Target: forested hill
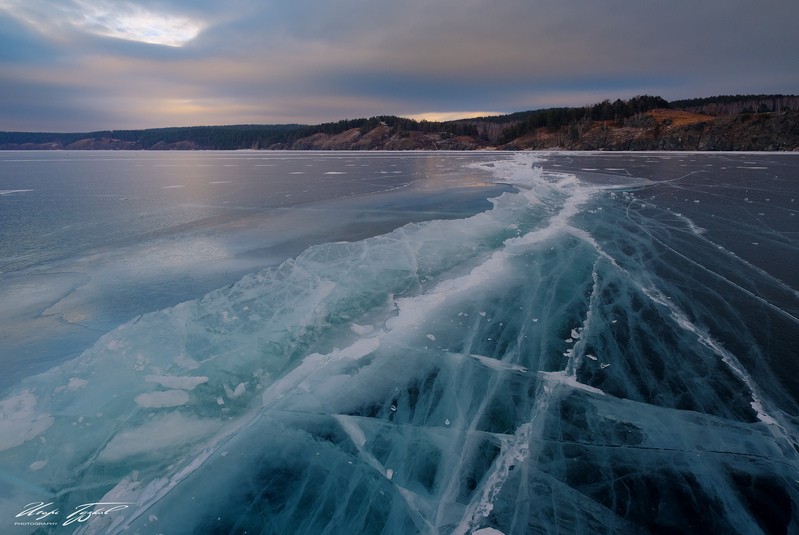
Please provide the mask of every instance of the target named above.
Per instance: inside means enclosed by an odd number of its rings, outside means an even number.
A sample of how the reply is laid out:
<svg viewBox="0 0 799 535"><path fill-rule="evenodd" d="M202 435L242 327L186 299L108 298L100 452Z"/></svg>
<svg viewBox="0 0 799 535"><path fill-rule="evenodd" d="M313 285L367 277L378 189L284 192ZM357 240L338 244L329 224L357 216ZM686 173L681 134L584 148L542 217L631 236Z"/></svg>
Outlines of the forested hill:
<svg viewBox="0 0 799 535"><path fill-rule="evenodd" d="M0 132L0 149L141 150L241 149L328 150L463 150L479 149L646 150L799 150L799 95L737 95L675 101L669 102L659 97L644 95L625 100L605 101L590 106L536 110L503 115L442 122L418 121L392 116L353 119L315 125L249 125L185 127L79 133L46 133Z"/></svg>

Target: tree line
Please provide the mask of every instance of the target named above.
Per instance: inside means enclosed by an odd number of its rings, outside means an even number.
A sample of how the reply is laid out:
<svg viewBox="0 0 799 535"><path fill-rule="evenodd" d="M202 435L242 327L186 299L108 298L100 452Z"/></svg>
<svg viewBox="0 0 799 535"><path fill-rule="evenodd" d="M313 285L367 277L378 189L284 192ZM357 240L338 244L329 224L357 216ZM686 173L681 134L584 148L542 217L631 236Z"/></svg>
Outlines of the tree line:
<svg viewBox="0 0 799 535"><path fill-rule="evenodd" d="M736 115L746 113L768 113L792 110L799 110L799 96L775 94L777 95L746 95L720 96L681 100L671 102L671 107L697 113L703 113L711 115Z"/></svg>
<svg viewBox="0 0 799 535"><path fill-rule="evenodd" d="M620 124L626 119L656 109L669 107L668 101L658 96L640 95L625 101L618 99L612 102L607 99L591 106L553 108L528 112L520 117L516 123L504 129L498 140L499 143L506 143L542 128L555 129L566 127L573 127L578 130L586 128L593 122L602 121L609 121Z"/></svg>
<svg viewBox="0 0 799 535"><path fill-rule="evenodd" d="M0 148L15 148L28 145L38 148L62 148L85 139L112 139L127 143L126 147L141 149L170 148L183 142L189 148L232 150L243 149L290 148L296 141L317 134L335 135L356 128L362 135L382 126L392 135L414 132L444 133L451 136L469 136L486 145L501 145L544 128L574 137L579 136L596 122L609 123L619 126L642 124L646 112L660 108L671 108L715 115L770 112L776 112L791 109L799 110L799 95L746 95L722 96L669 102L659 96L641 95L625 100L604 100L593 105L581 107L562 107L520 112L510 114L440 122L411 119L388 115L343 120L312 125L290 124L175 127L138 130L117 130L82 133L46 133L0 132Z"/></svg>

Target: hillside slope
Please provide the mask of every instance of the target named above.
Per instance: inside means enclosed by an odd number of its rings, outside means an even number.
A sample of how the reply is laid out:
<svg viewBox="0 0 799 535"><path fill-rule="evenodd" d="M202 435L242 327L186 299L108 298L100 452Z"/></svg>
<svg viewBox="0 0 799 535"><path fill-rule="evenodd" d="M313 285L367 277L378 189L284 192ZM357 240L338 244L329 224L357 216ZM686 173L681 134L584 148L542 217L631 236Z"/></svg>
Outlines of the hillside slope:
<svg viewBox="0 0 799 535"><path fill-rule="evenodd" d="M297 150L464 150L487 149L518 150L656 150L745 151L799 151L799 96L771 95L729 96L687 100L670 103L661 98L643 95L626 101L607 101L580 108L555 108L514 113L507 115L443 122L416 121L394 116L383 116L312 125L251 125L213 126L82 133L46 133L0 132L0 150L225 150L248 149Z"/></svg>

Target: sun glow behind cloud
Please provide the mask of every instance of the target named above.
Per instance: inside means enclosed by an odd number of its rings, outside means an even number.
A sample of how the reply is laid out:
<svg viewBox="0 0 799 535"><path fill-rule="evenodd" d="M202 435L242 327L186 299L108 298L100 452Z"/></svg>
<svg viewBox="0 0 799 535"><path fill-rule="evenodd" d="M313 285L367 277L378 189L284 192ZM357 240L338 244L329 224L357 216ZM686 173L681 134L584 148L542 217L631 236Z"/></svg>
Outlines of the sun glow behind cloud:
<svg viewBox="0 0 799 535"><path fill-rule="evenodd" d="M124 40L173 47L181 47L195 38L205 29L206 24L201 20L173 13L153 11L131 2L113 2L106 0L79 0L65 1L54 6L34 0L0 0L0 9L7 11L11 15L23 20L44 34L52 35L67 30Z"/></svg>
<svg viewBox="0 0 799 535"><path fill-rule="evenodd" d="M461 112L431 112L408 115L405 117L419 121L448 121L471 118L492 116L499 115L499 112L483 111L463 111Z"/></svg>
<svg viewBox="0 0 799 535"><path fill-rule="evenodd" d="M101 35L126 40L175 47L180 47L197 37L205 26L199 22L186 17L163 13L150 12L140 7L130 4L124 5L124 9L104 4L85 5L83 27L88 31Z"/></svg>

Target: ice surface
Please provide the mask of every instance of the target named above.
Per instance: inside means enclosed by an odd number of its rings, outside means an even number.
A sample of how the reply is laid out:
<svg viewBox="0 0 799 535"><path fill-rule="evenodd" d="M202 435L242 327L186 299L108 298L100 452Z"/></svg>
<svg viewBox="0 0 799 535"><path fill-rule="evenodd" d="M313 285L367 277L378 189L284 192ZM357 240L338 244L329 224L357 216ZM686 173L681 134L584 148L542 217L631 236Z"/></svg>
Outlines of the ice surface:
<svg viewBox="0 0 799 535"><path fill-rule="evenodd" d="M141 314L168 307L238 281L243 275L298 255L311 244L357 239L387 232L410 221L464 216L486 208L486 188L475 173L455 179L444 172L423 173L430 163L457 162L455 156L422 154L358 156L360 165L343 176L321 174L344 168L346 155L305 153L288 155L211 152L166 154L79 153L57 156L39 152L30 161L1 157L8 165L0 166L0 190L15 191L19 185L36 184L37 190L2 197L0 224L9 239L0 240L0 323L4 330L0 391L22 378L80 354L104 333ZM376 169L388 165L387 161L402 163L402 176L375 177ZM320 168L301 178L290 176L289 171L312 161ZM499 192L506 188L492 184L490 191ZM185 188L162 189L174 184L185 184Z"/></svg>
<svg viewBox="0 0 799 535"><path fill-rule="evenodd" d="M0 519L13 518L25 504L42 499L68 511L85 502L106 501L130 505L79 526L78 533L450 533L483 535L541 533L782 533L796 531L799 493L796 393L776 375L771 354L796 348L795 292L764 270L725 252L687 216L679 217L628 192L642 185L586 183L566 172L550 173L537 157L522 155L492 164L497 178L515 184L519 191L498 196L490 210L465 219L413 223L379 237L314 246L278 266L253 273L204 297L142 316L106 334L80 357L22 382L0 402L0 461L7 490L0 495Z"/></svg>
<svg viewBox="0 0 799 535"><path fill-rule="evenodd" d="M16 447L46 431L54 422L53 418L48 414L36 409L37 399L30 391L26 390L8 397L0 402L0 428L3 432L0 436L0 451Z"/></svg>

